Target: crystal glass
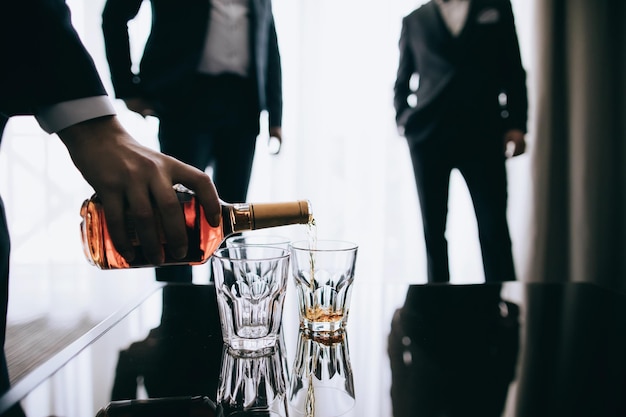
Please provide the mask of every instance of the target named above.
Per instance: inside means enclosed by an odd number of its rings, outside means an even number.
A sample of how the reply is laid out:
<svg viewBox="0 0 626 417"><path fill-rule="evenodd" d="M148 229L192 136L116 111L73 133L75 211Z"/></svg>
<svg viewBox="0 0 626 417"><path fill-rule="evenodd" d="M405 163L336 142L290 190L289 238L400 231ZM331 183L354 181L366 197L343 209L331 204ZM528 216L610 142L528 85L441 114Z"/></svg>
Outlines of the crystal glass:
<svg viewBox="0 0 626 417"><path fill-rule="evenodd" d="M216 251L212 260L223 339L233 352L243 355L247 352L257 353L270 350L275 346L280 327L289 270L289 251L280 248L263 246L243 246L239 247L223 248Z"/></svg>
<svg viewBox="0 0 626 417"><path fill-rule="evenodd" d="M341 331L347 324L358 246L351 242L332 240L318 240L316 241L302 241L294 242L290 245L292 272L297 293L300 323L300 327L315 332L330 332Z"/></svg>

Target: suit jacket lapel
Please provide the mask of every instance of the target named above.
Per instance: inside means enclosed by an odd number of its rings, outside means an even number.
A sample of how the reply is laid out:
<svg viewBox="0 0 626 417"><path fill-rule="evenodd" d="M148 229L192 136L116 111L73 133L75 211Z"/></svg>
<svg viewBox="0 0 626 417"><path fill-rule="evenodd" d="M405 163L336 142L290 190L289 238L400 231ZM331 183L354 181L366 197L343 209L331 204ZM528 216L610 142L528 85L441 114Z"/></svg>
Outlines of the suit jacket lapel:
<svg viewBox="0 0 626 417"><path fill-rule="evenodd" d="M457 36L453 36L445 21L438 5L432 0L430 4L429 18L437 21L437 25L442 36L451 41L457 41L465 37L468 27L472 26L475 24L477 5L478 0L469 0L469 5L466 20L460 32Z"/></svg>
<svg viewBox="0 0 626 417"><path fill-rule="evenodd" d="M470 42L477 24L476 20L478 11L481 7L480 4L480 0L470 0L468 12L465 23L462 30L456 40L457 44L457 48L459 59L463 59L469 52L469 51L474 49L465 46Z"/></svg>
<svg viewBox="0 0 626 417"><path fill-rule="evenodd" d="M476 13L480 6L476 4L480 2L478 0L468 0L470 1L467 15L466 20L462 29L458 37L459 41L467 38L467 34L472 31L473 27L475 27L476 23Z"/></svg>
<svg viewBox="0 0 626 417"><path fill-rule="evenodd" d="M453 38L444 20L438 5L436 4L434 0L431 0L426 6L426 21L431 22L433 29L432 33L437 37L439 42L445 43L449 42Z"/></svg>
<svg viewBox="0 0 626 417"><path fill-rule="evenodd" d="M426 8L425 12L422 16L423 18L420 24L428 26L426 32L432 37L431 40L442 55L447 57L450 62L457 62L459 54L458 49L459 43L459 39L453 36L446 23L439 7L434 0L432 0L424 6Z"/></svg>

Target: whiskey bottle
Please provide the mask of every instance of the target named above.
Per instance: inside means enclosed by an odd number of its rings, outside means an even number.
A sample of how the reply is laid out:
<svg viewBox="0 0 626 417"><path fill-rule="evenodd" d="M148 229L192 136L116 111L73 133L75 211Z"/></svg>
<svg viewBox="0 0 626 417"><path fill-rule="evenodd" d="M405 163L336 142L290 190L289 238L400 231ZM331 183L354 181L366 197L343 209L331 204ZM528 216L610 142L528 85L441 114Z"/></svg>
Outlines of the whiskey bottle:
<svg viewBox="0 0 626 417"><path fill-rule="evenodd" d="M233 204L221 202L221 210L222 218L219 226L213 228L206 219L203 208L197 201L193 192L177 184L175 189L184 214L188 240L188 253L183 259L175 259L168 253L167 244L159 227L165 255L164 265L174 265L178 264L199 265L205 263L226 238L233 234L246 231L293 224L308 224L313 222L309 202L304 200L298 201L274 203L237 203ZM131 221L127 219L127 232L135 249L135 259L129 262L115 249L108 230L102 205L96 194L83 202L80 212L82 218L81 227L82 242L86 258L92 264L101 269L119 269L155 266L145 258Z"/></svg>

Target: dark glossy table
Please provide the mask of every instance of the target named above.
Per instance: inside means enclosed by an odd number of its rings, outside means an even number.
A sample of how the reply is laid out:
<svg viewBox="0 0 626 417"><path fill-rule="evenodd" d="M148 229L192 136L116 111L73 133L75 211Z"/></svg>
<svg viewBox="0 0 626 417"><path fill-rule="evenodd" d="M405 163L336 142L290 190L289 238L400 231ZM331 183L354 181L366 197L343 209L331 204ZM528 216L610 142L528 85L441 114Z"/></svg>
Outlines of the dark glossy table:
<svg viewBox="0 0 626 417"><path fill-rule="evenodd" d="M155 290L135 304L120 310L15 385L0 400L0 412L6 414L18 402L28 417L61 416L91 417L113 400L150 397L167 398L207 397L215 404L221 380L237 380L249 388L250 372L266 371L258 396L277 412L253 415L305 415L301 401L296 408L289 403L288 393L299 387L292 383L295 371L322 358L325 362L315 370L320 379L340 379L338 397L323 397L322 390L309 393L308 406L315 405L318 417L336 415L362 417L453 416L626 416L626 296L587 283L529 284L515 282L499 284L463 285L410 285L386 283L356 286L346 335L334 340L313 339L299 332L293 294L288 294L283 323L283 336L277 358L265 360L228 358L222 343L214 289L211 285L171 285ZM218 414L205 408L194 413L184 406L177 416Z"/></svg>

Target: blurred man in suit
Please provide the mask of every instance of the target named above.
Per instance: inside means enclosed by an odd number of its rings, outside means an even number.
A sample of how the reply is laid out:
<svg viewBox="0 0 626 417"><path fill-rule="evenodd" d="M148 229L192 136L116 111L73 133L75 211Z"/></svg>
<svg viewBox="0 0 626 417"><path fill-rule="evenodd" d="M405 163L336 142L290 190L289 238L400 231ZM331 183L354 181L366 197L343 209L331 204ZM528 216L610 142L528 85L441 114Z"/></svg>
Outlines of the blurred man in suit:
<svg viewBox="0 0 626 417"><path fill-rule="evenodd" d="M428 282L446 282L450 280L447 243L445 235L450 174L452 169L457 168L464 178L472 198L478 225L486 281L515 280L511 243L506 216L507 200L507 182L505 164L507 147L512 157L524 153L527 116L526 76L522 64L510 0L431 0L404 18L399 44L400 56L394 91L397 125L408 141L422 214L428 263Z"/></svg>
<svg viewBox="0 0 626 417"><path fill-rule="evenodd" d="M132 73L127 23L138 14L142 0L108 0L104 8L102 24L108 60L116 96L124 100L128 108L144 116L153 114L159 118L159 139L161 151L203 170L211 166L213 179L222 199L231 202L245 202L252 168L261 110L268 111L270 136L282 141L282 95L281 62L270 0L152 0L152 27L141 61L139 74ZM157 269L157 279L164 281L191 281L191 266L175 266Z"/></svg>
<svg viewBox="0 0 626 417"><path fill-rule="evenodd" d="M0 121L6 122L9 117L17 115L34 115L41 126L47 133L56 133L67 148L74 163L83 176L99 195L102 201L111 237L117 250L129 260L133 260L135 248L127 235L126 218L133 222L146 257L155 265L164 261L163 247L156 224L161 223L173 256L181 259L187 252L187 238L182 212L172 185L180 183L196 191L210 223L216 226L219 222L220 209L218 196L209 176L197 169L139 144L120 124L91 59L72 26L69 10L63 0L22 0L2 2L0 6L0 39L7 40L0 45L0 54L3 60L0 66ZM8 292L10 241L3 205L0 198L0 344L4 345ZM0 356L0 394L9 389L9 377L3 350ZM159 220L154 207L161 213Z"/></svg>

